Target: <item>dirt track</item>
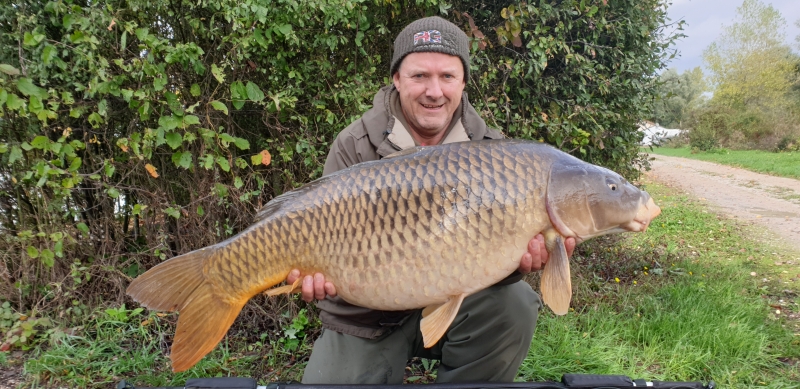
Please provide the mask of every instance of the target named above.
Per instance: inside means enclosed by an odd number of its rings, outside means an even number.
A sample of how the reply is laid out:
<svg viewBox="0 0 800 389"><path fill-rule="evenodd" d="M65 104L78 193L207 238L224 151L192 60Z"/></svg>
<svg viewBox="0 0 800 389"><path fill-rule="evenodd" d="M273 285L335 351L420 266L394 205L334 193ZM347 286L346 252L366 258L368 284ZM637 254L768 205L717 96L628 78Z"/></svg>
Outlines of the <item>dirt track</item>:
<svg viewBox="0 0 800 389"><path fill-rule="evenodd" d="M668 156L650 155L656 159L651 162L652 170L646 174L652 179L679 188L694 195L720 211L743 220L759 224L769 229L791 246L800 251L800 180L770 176L742 169L706 162Z"/></svg>

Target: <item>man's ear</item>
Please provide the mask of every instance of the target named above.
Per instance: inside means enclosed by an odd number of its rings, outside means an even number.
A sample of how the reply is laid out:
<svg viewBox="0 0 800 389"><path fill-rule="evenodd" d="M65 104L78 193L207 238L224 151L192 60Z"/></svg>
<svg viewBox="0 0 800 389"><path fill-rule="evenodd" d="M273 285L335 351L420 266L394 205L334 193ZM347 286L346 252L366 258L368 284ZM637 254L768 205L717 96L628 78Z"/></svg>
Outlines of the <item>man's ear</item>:
<svg viewBox="0 0 800 389"><path fill-rule="evenodd" d="M399 83L400 79L399 70L392 75L392 77L394 86L398 91L399 89Z"/></svg>

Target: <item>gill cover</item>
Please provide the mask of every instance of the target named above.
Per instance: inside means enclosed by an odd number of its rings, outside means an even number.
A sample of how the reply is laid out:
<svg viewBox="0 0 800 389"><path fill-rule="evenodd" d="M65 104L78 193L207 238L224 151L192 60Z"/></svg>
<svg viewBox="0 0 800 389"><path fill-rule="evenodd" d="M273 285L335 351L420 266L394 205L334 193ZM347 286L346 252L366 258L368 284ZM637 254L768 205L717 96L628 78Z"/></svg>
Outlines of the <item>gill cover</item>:
<svg viewBox="0 0 800 389"><path fill-rule="evenodd" d="M661 212L647 193L634 186L617 173L601 167L577 161L564 161L553 165L549 179L547 195L547 210L552 223L561 235L575 237L579 242L599 235L627 231L644 231L652 218Z"/></svg>

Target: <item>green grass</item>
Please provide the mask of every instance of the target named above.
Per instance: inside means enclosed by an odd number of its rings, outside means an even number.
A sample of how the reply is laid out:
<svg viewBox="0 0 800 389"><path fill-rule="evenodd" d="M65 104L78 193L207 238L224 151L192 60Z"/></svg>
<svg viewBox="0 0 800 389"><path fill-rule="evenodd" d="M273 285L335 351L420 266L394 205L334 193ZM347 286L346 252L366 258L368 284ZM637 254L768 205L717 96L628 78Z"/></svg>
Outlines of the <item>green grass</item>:
<svg viewBox="0 0 800 389"><path fill-rule="evenodd" d="M645 233L601 238L581 244L572 261L575 311L557 318L546 307L542 310L530 353L520 370L519 380L558 380L563 373L621 374L652 380L713 380L724 388L800 388L800 321L788 317L800 314L800 280L797 266L774 267L774 261L800 260L800 255L753 240L758 234L729 220L715 216L690 199L659 185L648 184L648 190L664 211ZM189 377L248 376L257 378L261 383L299 379L310 347L310 338L298 343L288 336L288 328L313 333L314 319L308 327L297 320L286 319L271 330L250 328L252 317L240 318L249 324L231 332L212 353L187 372L172 374L167 356L176 316L138 313L134 310L99 310L76 331L76 336L58 335L32 353L24 367L29 386L106 387L124 378L139 386L182 386ZM418 360L412 369L426 383L433 368Z"/></svg>
<svg viewBox="0 0 800 389"><path fill-rule="evenodd" d="M757 150L732 150L722 149L710 152L704 152L692 153L691 149L687 147L679 148L673 148L659 147L652 150L647 149L643 149L643 151L654 154L687 158L713 162L742 168L758 172L779 176L793 178L800 178L800 152L790 152L776 153Z"/></svg>
<svg viewBox="0 0 800 389"><path fill-rule="evenodd" d="M50 339L50 346L40 348L34 356L27 360L24 367L29 387L50 387L61 386L86 388L115 386L122 378L138 387L184 386L186 379L200 377L255 377L263 384L272 381L300 380L304 364L296 363L295 352L287 350L287 337L279 337L276 344L265 344L261 341L246 341L237 330L231 330L226 338L208 355L186 372L172 373L168 356L169 344L174 333L177 315L151 312L148 316L136 310L125 310L123 305L121 315L119 309L98 310L71 336L63 333ZM299 338L296 353L302 356L309 353L309 340Z"/></svg>
<svg viewBox="0 0 800 389"><path fill-rule="evenodd" d="M663 209L663 213L645 234L630 234L609 244L587 243L581 250L581 256L573 261L576 313L557 318L545 309L540 320L530 353L519 374L525 380L558 379L562 373L624 374L636 378L673 381L693 380L702 381L715 380L721 387L742 388L762 387L777 388L800 388L800 323L787 317L799 312L797 270L785 274L766 266L774 261L776 249L743 237L752 234L730 221L718 218L683 196L668 193L664 187L650 185L648 189ZM783 258L797 259L798 253L778 252ZM784 304L780 315L769 305Z"/></svg>

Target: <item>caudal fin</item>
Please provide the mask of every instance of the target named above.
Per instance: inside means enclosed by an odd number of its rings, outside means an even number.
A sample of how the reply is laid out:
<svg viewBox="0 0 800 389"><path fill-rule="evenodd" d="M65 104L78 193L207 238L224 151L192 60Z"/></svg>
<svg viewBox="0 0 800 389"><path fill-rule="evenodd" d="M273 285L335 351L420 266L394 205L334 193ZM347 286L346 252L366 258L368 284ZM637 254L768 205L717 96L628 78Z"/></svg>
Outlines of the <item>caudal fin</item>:
<svg viewBox="0 0 800 389"><path fill-rule="evenodd" d="M154 267L134 280L125 292L142 305L151 309L165 311L179 311L180 315L171 351L172 368L176 373L190 368L215 347L225 334L248 299L236 299L231 296L222 296L206 278L203 272L204 262L216 252L213 247L188 253L169 260Z"/></svg>

